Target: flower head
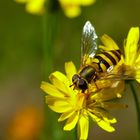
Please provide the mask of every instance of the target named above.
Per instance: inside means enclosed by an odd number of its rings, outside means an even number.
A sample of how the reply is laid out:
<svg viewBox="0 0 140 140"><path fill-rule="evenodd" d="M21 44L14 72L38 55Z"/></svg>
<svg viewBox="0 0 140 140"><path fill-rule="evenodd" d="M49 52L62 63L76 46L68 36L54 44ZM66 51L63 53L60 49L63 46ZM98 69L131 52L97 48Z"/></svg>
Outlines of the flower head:
<svg viewBox="0 0 140 140"><path fill-rule="evenodd" d="M14 0L17 2L21 3L25 3L26 5L26 11L33 14L38 14L36 15L41 14L42 14L44 10L44 5L46 0Z"/></svg>
<svg viewBox="0 0 140 140"><path fill-rule="evenodd" d="M72 76L76 73L76 69L73 63L71 62L67 62L69 63L65 63L65 67L66 75L62 74L61 72L57 71L51 74L49 78L50 78L51 84L47 82L42 82L41 87L41 89L47 93L48 94L46 97L46 101L50 109L56 112L61 114L60 119L59 117L58 122L66 120L66 124L65 124L63 129L67 131L69 131L73 129L76 125L77 123L79 138L81 140L86 140L88 136L89 124L89 117L91 117L93 121L97 123L101 128L109 132L111 132L115 131L115 129L111 124L115 123L117 122L115 118L110 114L108 113L107 109L122 107L122 105L118 105L109 101L113 99L120 97L121 94L124 88L124 82L122 81L116 81L112 83L111 81L109 84L110 88L108 89L104 89L99 92L95 92L95 86L90 86L94 88L89 88L89 91L82 93L82 91L78 90L73 90L70 86L72 83L71 78L72 80ZM119 89L116 87L120 87Z"/></svg>
<svg viewBox="0 0 140 140"><path fill-rule="evenodd" d="M117 66L117 69L113 69L112 73L113 72L119 75L120 73L120 76L124 76L124 80L125 78L132 79L136 79L139 83L140 81L140 51L138 43L139 41L139 28L137 27L132 27L128 33L127 39L125 40L124 47L124 55L121 56L121 60ZM101 49L106 50L106 51L115 49L117 50L119 48L115 42L108 36L107 35L103 35L101 38L102 42L103 42L104 46L100 46Z"/></svg>

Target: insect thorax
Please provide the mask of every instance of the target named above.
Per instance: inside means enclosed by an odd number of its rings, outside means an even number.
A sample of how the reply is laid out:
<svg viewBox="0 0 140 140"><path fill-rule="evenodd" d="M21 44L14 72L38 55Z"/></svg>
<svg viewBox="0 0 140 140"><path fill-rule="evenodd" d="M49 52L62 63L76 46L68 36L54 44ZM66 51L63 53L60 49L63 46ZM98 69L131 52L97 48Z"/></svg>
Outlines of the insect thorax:
<svg viewBox="0 0 140 140"><path fill-rule="evenodd" d="M83 67L79 74L80 76L86 80L87 80L88 84L89 83L96 78L96 72L95 68L89 65L88 65L84 67Z"/></svg>

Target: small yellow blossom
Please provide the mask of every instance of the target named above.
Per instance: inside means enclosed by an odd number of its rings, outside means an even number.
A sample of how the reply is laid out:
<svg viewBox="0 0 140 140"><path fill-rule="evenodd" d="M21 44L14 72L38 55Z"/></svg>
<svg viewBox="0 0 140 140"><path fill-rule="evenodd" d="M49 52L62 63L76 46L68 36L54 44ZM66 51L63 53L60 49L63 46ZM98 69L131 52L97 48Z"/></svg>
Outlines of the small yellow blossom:
<svg viewBox="0 0 140 140"><path fill-rule="evenodd" d="M71 18L79 16L81 14L81 10L80 6L88 6L94 3L96 1L94 0L59 0L61 6L64 11L64 12L66 15L67 16Z"/></svg>
<svg viewBox="0 0 140 140"><path fill-rule="evenodd" d="M57 1L61 4L60 5L64 11L65 15L70 18L73 18L79 16L81 13L81 8L79 7L84 6L88 6L94 3L97 0L59 0ZM26 11L32 14L42 14L44 11L45 4L46 0L15 0L16 2L21 3L25 3L26 5Z"/></svg>
<svg viewBox="0 0 140 140"><path fill-rule="evenodd" d="M75 66L72 62L67 62L69 63L65 63L65 67L66 75L62 74L61 72L57 71L51 74L49 78L50 78L51 84L43 81L41 84L41 89L49 95L46 95L46 101L50 109L58 113L62 113L58 121L65 121L66 119L66 122L63 129L66 131L72 130L77 124L79 140L87 140L88 136L89 126L89 117L91 117L94 122L103 129L108 132L112 132L116 129L111 125L117 122L117 120L106 110L110 109L119 108L123 106L115 104L117 103L113 103L109 100L116 98L121 97L121 94L124 89L124 81L116 81L110 82L113 84L109 84L110 88L108 90L108 88L98 91L100 92L95 92L95 88L91 88L93 87L92 85L88 92L82 93L82 91L77 90L73 90L73 88L69 86L72 84L72 76L77 72Z"/></svg>
<svg viewBox="0 0 140 140"><path fill-rule="evenodd" d="M14 0L17 2L21 3L25 3L26 5L26 11L32 14L37 14L38 15L43 13L44 12L44 8L45 2L47 0Z"/></svg>

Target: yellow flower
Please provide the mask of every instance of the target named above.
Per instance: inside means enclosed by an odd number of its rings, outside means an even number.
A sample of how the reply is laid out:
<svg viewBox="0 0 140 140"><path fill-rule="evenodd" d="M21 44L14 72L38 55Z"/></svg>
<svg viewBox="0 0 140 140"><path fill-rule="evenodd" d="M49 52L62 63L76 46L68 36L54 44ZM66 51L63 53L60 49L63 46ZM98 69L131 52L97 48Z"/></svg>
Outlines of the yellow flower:
<svg viewBox="0 0 140 140"><path fill-rule="evenodd" d="M113 70L112 72L116 73L116 74L121 71L122 71L122 75L120 74L121 76L127 79L127 77L131 79L136 79L139 83L140 81L140 51L138 43L139 39L139 28L137 27L132 27L129 32L126 41L125 39L124 48L124 55L122 55L121 60L117 66L117 69ZM108 36L107 35L103 35L101 38L102 42L103 42L104 46L100 46L100 48L107 51L110 50L119 49L119 48L115 42ZM115 71L116 70L118 71Z"/></svg>
<svg viewBox="0 0 140 140"><path fill-rule="evenodd" d="M67 16L71 18L79 16L81 12L81 10L80 6L87 6L92 4L96 1L94 0L59 0L61 6L64 11L64 12L66 15Z"/></svg>
<svg viewBox="0 0 140 140"><path fill-rule="evenodd" d="M63 9L66 16L72 18L79 16L81 12L81 10L80 6L88 6L94 3L97 0L58 0L62 8ZM26 11L32 14L42 14L44 12L44 8L46 0L14 0L17 2L21 3L25 3L26 5Z"/></svg>
<svg viewBox="0 0 140 140"><path fill-rule="evenodd" d="M115 131L115 129L111 124L115 123L117 122L115 118L111 115L109 114L107 110L110 109L121 107L122 109L122 105L118 105L114 103L110 102L110 100L115 98L122 97L120 96L124 88L124 81L116 81L111 83L109 88L104 89L99 92L95 92L95 89L89 88L89 92L81 93L83 92L77 90L73 90L70 86L72 83L72 76L76 73L76 69L74 64L71 62L67 62L69 63L65 63L65 67L66 75L62 74L61 72L57 71L51 74L49 78L50 78L51 84L47 82L42 82L41 85L41 89L48 94L46 97L46 101L50 109L58 113L62 113L58 121L62 121L67 120L65 125L63 129L66 131L69 131L73 129L76 125L77 123L79 139L81 140L85 140L88 138L89 124L89 117L91 117L94 122L103 129L109 132L111 132ZM120 87L119 89L116 87Z"/></svg>
<svg viewBox="0 0 140 140"><path fill-rule="evenodd" d="M26 5L26 11L32 14L38 14L36 15L41 14L44 12L44 8L45 2L47 0L14 0L17 2L21 3L25 3Z"/></svg>

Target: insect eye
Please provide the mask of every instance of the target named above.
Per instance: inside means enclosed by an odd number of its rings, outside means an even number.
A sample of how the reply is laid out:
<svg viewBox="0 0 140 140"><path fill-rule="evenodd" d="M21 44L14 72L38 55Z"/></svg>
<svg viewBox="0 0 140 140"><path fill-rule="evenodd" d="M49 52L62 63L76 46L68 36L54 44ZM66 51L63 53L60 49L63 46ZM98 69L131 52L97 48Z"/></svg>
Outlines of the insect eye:
<svg viewBox="0 0 140 140"><path fill-rule="evenodd" d="M73 82L74 82L78 80L79 78L79 77L76 73L74 76L73 74L72 81Z"/></svg>
<svg viewBox="0 0 140 140"><path fill-rule="evenodd" d="M84 79L80 79L78 85L79 88L84 90L87 89L87 84L85 80Z"/></svg>

